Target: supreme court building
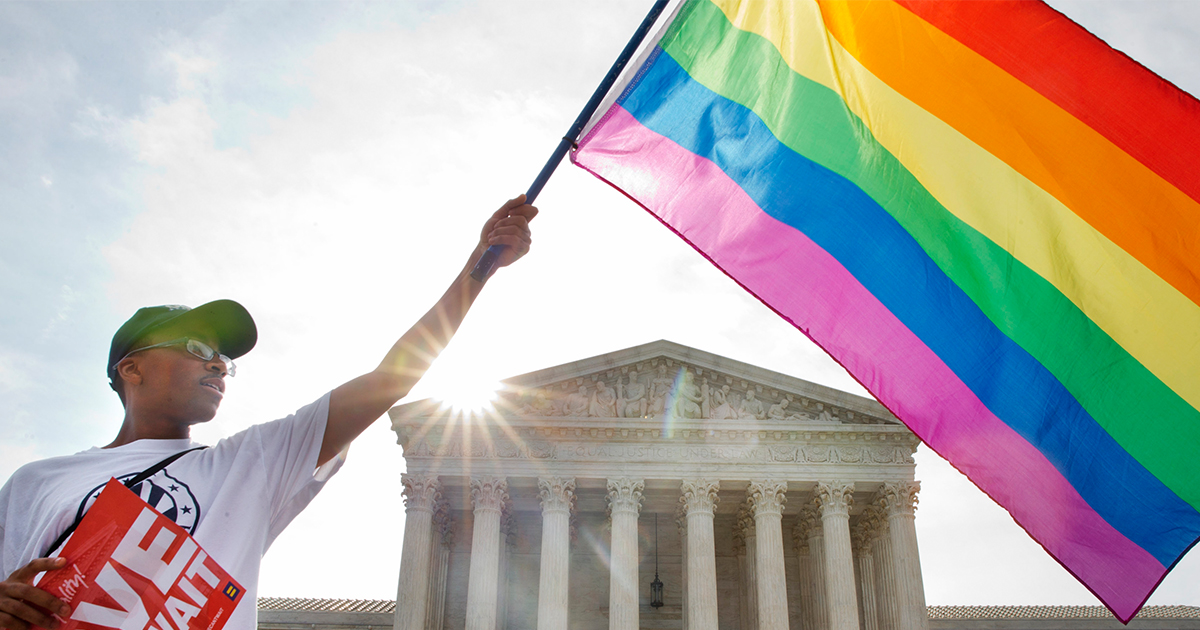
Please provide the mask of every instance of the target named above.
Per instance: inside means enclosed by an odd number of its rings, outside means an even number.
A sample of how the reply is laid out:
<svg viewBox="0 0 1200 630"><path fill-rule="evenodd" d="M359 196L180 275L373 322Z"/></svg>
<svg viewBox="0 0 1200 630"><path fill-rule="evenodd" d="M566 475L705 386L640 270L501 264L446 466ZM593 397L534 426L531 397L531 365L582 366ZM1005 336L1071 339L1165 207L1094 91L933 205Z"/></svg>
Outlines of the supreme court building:
<svg viewBox="0 0 1200 630"><path fill-rule="evenodd" d="M919 488L913 474L917 438L877 402L673 343L660 341L510 378L493 411L467 418L428 400L397 406L389 413L408 467L403 479L406 520L394 621L399 630L576 630L678 628L693 630L915 630L929 628L913 517Z"/></svg>

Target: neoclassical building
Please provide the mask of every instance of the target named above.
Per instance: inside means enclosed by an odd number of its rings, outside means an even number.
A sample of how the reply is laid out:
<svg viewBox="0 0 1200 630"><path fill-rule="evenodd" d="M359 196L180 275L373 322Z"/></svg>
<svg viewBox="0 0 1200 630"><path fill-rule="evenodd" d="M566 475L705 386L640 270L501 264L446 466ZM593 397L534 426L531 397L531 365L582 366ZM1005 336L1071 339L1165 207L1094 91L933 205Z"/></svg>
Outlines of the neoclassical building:
<svg viewBox="0 0 1200 630"><path fill-rule="evenodd" d="M494 410L467 417L430 400L397 406L389 413L409 470L403 478L406 519L394 623L399 630L622 630L684 628L691 630L922 630L929 627L914 522L918 491L912 456L919 440L877 402L666 341L659 341L510 378Z"/></svg>

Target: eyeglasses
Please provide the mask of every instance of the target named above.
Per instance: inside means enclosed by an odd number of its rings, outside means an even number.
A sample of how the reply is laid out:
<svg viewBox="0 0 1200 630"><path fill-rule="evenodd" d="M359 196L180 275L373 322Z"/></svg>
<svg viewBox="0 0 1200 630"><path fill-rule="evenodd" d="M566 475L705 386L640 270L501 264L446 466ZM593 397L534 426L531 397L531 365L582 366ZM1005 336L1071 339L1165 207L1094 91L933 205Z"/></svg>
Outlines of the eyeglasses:
<svg viewBox="0 0 1200 630"><path fill-rule="evenodd" d="M130 356L135 353L151 349L180 345L184 345L188 353L204 361L211 361L215 355L225 364L227 376L234 377L236 372L236 367L232 359L223 354L218 354L210 345L198 340L185 337L173 340L138 348L127 353L121 360Z"/></svg>

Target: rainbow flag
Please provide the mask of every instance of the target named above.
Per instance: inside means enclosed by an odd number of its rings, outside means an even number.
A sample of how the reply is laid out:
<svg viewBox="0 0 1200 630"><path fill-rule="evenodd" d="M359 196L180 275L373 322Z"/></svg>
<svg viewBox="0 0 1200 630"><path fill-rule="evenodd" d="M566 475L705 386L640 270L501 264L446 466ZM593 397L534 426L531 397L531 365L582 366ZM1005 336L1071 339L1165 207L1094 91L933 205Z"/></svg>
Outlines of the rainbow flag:
<svg viewBox="0 0 1200 630"><path fill-rule="evenodd" d="M586 132L572 160L638 202L740 284L820 345L917 434L1008 511L1022 527L1124 621L1132 617L1164 576L1200 535L1200 103L1042 3L782 0L686 0L626 76L625 86Z"/></svg>

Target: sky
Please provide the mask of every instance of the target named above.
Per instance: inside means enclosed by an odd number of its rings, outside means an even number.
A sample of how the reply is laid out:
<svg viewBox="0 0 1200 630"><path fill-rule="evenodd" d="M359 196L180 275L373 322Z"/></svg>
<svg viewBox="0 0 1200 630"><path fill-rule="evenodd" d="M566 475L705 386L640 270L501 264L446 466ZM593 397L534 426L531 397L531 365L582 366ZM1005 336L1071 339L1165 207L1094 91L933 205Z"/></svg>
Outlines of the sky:
<svg viewBox="0 0 1200 630"><path fill-rule="evenodd" d="M247 306L259 325L259 346L240 361L218 418L192 432L195 439L210 443L256 422L279 418L376 365L393 342L433 303L465 262L484 219L506 199L524 191L651 4L649 0L330 2L0 2L0 480L24 463L109 443L123 413L103 374L111 335L139 306L235 299ZM501 379L663 338L849 392L867 394L817 347L747 294L630 200L565 162L539 197L532 253L492 279L453 343L406 401L476 392ZM404 460L385 419L357 439L344 468L272 547L264 560L260 596L394 599L404 518L399 482ZM1099 603L968 480L922 446L916 456L922 489L916 523L929 604L1094 604ZM1053 5L1120 50L1194 95L1200 90L1200 2L1052 1ZM1149 603L1200 605L1200 555L1192 553L1167 577Z"/></svg>

